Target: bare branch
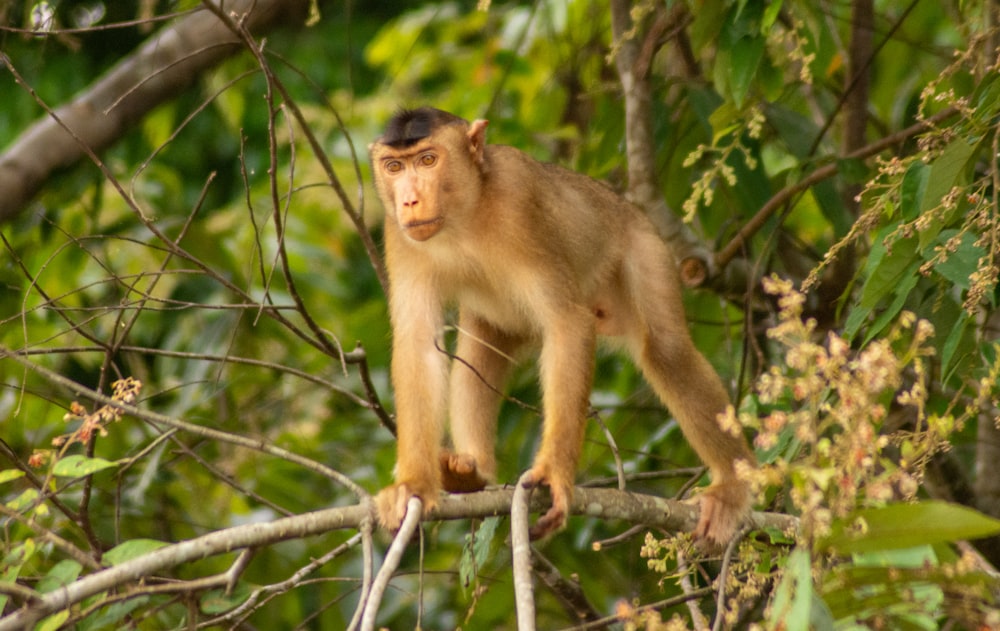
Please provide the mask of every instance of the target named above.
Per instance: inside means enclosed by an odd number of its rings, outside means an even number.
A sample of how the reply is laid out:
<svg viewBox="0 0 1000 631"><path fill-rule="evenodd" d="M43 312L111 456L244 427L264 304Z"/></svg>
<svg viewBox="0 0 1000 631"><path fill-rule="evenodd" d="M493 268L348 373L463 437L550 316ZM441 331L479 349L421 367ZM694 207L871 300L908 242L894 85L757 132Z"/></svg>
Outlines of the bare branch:
<svg viewBox="0 0 1000 631"><path fill-rule="evenodd" d="M419 526L423 505L419 497L413 496L408 500L405 517L387 553L383 564L375 578L365 599L364 613L361 619L361 631L374 631L376 615L386 588L400 562L404 551Z"/></svg>
<svg viewBox="0 0 1000 631"><path fill-rule="evenodd" d="M552 593L562 605L571 619L590 622L602 617L584 593L578 580L568 579L562 575L557 566L537 550L533 548L531 551L532 555L532 570Z"/></svg>
<svg viewBox="0 0 1000 631"><path fill-rule="evenodd" d="M748 530L744 526L734 537L727 546L723 556L722 566L719 573L718 579L718 590L716 606L716 617L711 631L720 631L724 628L725 614L726 583L728 579L731 563L739 544L747 534Z"/></svg>
<svg viewBox="0 0 1000 631"><path fill-rule="evenodd" d="M76 164L87 155L84 146L96 153L112 145L133 125L158 105L173 98L193 84L201 72L240 50L239 41L220 20L209 11L195 11L150 38L137 52L114 67L87 90L55 111L55 117L45 116L26 131L0 155L0 189L5 192L0 198L0 223L8 221L21 212L54 171ZM265 30L293 17L303 17L308 4L305 0L227 0L224 5L230 13L245 14L247 27L255 31ZM10 67L12 62L3 54L2 61Z"/></svg>
<svg viewBox="0 0 1000 631"><path fill-rule="evenodd" d="M511 542L513 565L515 603L518 631L535 631L535 610L532 580L529 526L529 501L533 490L529 483L531 471L522 475L514 489L511 508Z"/></svg>
<svg viewBox="0 0 1000 631"><path fill-rule="evenodd" d="M337 482L349 490L360 500L368 497L368 493L345 475L323 464L271 444L261 439L254 439L181 420L123 403L71 380L53 371L31 362L17 353L0 346L0 359L10 358L54 383L92 401L118 409L131 416L156 424L161 424L213 440L238 445L263 452L295 463Z"/></svg>
<svg viewBox="0 0 1000 631"><path fill-rule="evenodd" d="M837 173L839 166L837 162L831 162L818 168L798 182L784 188L767 201L755 215L744 224L730 242L715 254L715 263L718 268L724 267L736 257L742 249L745 241L763 227L768 218L796 195ZM957 114L957 108L949 107L932 116L848 154L844 159L862 159L870 157L917 134L924 132L935 124L943 121Z"/></svg>
<svg viewBox="0 0 1000 631"><path fill-rule="evenodd" d="M325 509L268 522L243 525L221 530L193 539L164 547L138 558L84 577L61 589L44 595L40 600L0 620L0 631L22 629L44 616L71 606L100 592L141 580L165 569L200 559L250 547L257 547L291 539L307 537L339 529L360 529L373 518L373 506L367 500L357 505ZM652 496L607 489L589 489L576 487L570 509L572 514L611 520L617 519L646 524L650 527L674 531L691 531L697 523L698 509L692 504ZM478 518L511 513L514 490L509 488L494 489L463 495L443 495L438 506L423 517L427 521ZM748 526L754 529L771 528L790 532L797 527L797 519L787 515L768 513L753 513ZM529 505L532 513L547 510L547 494L534 491Z"/></svg>
<svg viewBox="0 0 1000 631"><path fill-rule="evenodd" d="M164 547L135 559L84 577L58 590L48 593L38 601L0 620L0 631L10 631L27 628L44 616L71 606L103 591L148 577L164 569L200 559L249 547L319 534L351 525L356 527L371 509L365 503L352 507L327 509L265 523L254 523L221 530L193 539Z"/></svg>

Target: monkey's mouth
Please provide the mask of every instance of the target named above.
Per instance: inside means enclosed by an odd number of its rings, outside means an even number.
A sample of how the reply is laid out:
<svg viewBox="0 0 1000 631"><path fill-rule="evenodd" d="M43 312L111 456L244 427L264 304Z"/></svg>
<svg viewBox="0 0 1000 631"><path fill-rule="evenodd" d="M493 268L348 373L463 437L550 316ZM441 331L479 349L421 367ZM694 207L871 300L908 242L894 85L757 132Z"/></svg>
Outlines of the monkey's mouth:
<svg viewBox="0 0 1000 631"><path fill-rule="evenodd" d="M408 236L417 241L424 241L430 238L440 230L443 224L443 217L439 216L431 219L417 220L411 221L405 224L404 228Z"/></svg>

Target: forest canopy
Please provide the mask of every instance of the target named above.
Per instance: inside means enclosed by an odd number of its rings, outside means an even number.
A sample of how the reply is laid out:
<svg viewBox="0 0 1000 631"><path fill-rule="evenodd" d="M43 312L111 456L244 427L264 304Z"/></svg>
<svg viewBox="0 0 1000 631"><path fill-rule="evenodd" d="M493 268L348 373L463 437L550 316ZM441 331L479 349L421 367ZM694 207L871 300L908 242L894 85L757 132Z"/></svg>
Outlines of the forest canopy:
<svg viewBox="0 0 1000 631"><path fill-rule="evenodd" d="M1000 628L1000 433L998 278L1000 247L1000 11L994 2L738 1L327 2L323 0L0 2L0 469L0 629L573 628L713 629ZM448 497L411 532L395 537L375 525L371 497L394 478L395 431L381 205L374 191L367 147L399 109L424 105L489 122L487 138L602 181L647 213L678 262L690 335L725 383L734 407L725 421L745 432L761 465L743 473L753 486L755 513L728 549L704 550L690 539L706 471L636 367L613 349L599 350L572 515L565 530L530 547L512 545L513 486L536 452L543 419L537 365L528 358L513 375L498 418L498 486ZM536 492L530 510L545 512L547 496Z"/></svg>

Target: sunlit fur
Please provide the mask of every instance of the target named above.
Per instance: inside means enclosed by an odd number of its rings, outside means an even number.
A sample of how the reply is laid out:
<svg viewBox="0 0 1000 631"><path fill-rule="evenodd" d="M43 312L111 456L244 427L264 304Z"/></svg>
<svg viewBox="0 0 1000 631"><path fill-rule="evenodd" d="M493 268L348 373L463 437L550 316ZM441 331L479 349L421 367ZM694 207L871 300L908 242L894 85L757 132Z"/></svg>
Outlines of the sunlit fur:
<svg viewBox="0 0 1000 631"><path fill-rule="evenodd" d="M380 519L390 530L399 526L409 496L420 495L426 509L436 504L440 490L468 491L480 488L496 476L495 444L499 394L511 369L511 360L523 347L539 347L544 420L542 442L530 472L530 482L549 486L554 506L536 524L532 535L542 536L564 525L584 436L597 336L617 337L678 421L688 441L711 470L713 484L700 496L701 516L695 535L715 545L729 540L749 511L749 488L735 473L736 460L754 461L744 439L722 430L716 418L730 403L720 379L690 340L674 260L646 217L603 184L556 166L540 163L512 147L485 144L486 121L468 122L438 110L425 108L399 114L370 148L376 186L387 212L385 231L393 338L392 379L395 391L398 429L397 481L377 496ZM448 358L438 349L446 306L459 304L458 358L450 372ZM451 451L443 448L446 417L450 417Z"/></svg>

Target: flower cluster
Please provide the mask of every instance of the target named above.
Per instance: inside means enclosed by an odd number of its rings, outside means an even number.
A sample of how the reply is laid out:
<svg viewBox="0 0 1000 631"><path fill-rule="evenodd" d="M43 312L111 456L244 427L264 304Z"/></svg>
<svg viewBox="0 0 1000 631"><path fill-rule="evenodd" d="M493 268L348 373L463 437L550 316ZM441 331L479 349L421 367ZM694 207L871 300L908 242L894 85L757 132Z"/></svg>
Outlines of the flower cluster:
<svg viewBox="0 0 1000 631"><path fill-rule="evenodd" d="M882 453L891 445L906 443L908 454L927 454L942 448L946 431L915 433L911 429L927 426L925 404L927 396L925 358L933 352L928 343L933 334L933 326L905 312L887 338L877 339L855 352L847 340L831 331L821 343L816 341L815 322L801 317L804 295L793 288L790 282L773 277L764 280L764 291L776 297L779 308L778 323L767 335L784 350L784 366L773 366L759 377L757 403L766 414L741 413L741 422L758 430L754 445L768 457L755 478L758 488L787 486L790 508L801 516L804 535L808 538L823 536L833 519L846 516L860 506L878 505L894 498L910 498L916 493L923 458L895 461ZM909 419L907 432L885 433L882 429L891 409L896 416Z"/></svg>
<svg viewBox="0 0 1000 631"><path fill-rule="evenodd" d="M77 442L86 443L92 439L95 433L102 436L107 435L106 425L121 419L125 411L118 405L108 403L91 413L77 401L73 401L68 412L63 417L65 422L80 421L80 425L75 431L55 437L52 441L54 447L65 448ZM135 402L142 387L142 382L131 377L115 381L112 385L112 399L115 403L130 405ZM51 459L52 453L46 450L36 450L29 459L29 465L36 467L42 466Z"/></svg>
<svg viewBox="0 0 1000 631"><path fill-rule="evenodd" d="M762 135L765 118L763 111L756 104L748 107L744 116L725 137L727 144L709 146L702 143L687 155L682 165L687 168L712 155L712 160L709 166L692 185L692 192L682 205L684 221L690 223L700 205L711 206L714 200L716 182L721 180L731 187L737 186L736 173L732 165L732 160L738 157L742 159L747 168L752 170L757 168L757 160L753 153L742 140L743 134L752 139L757 139Z"/></svg>

